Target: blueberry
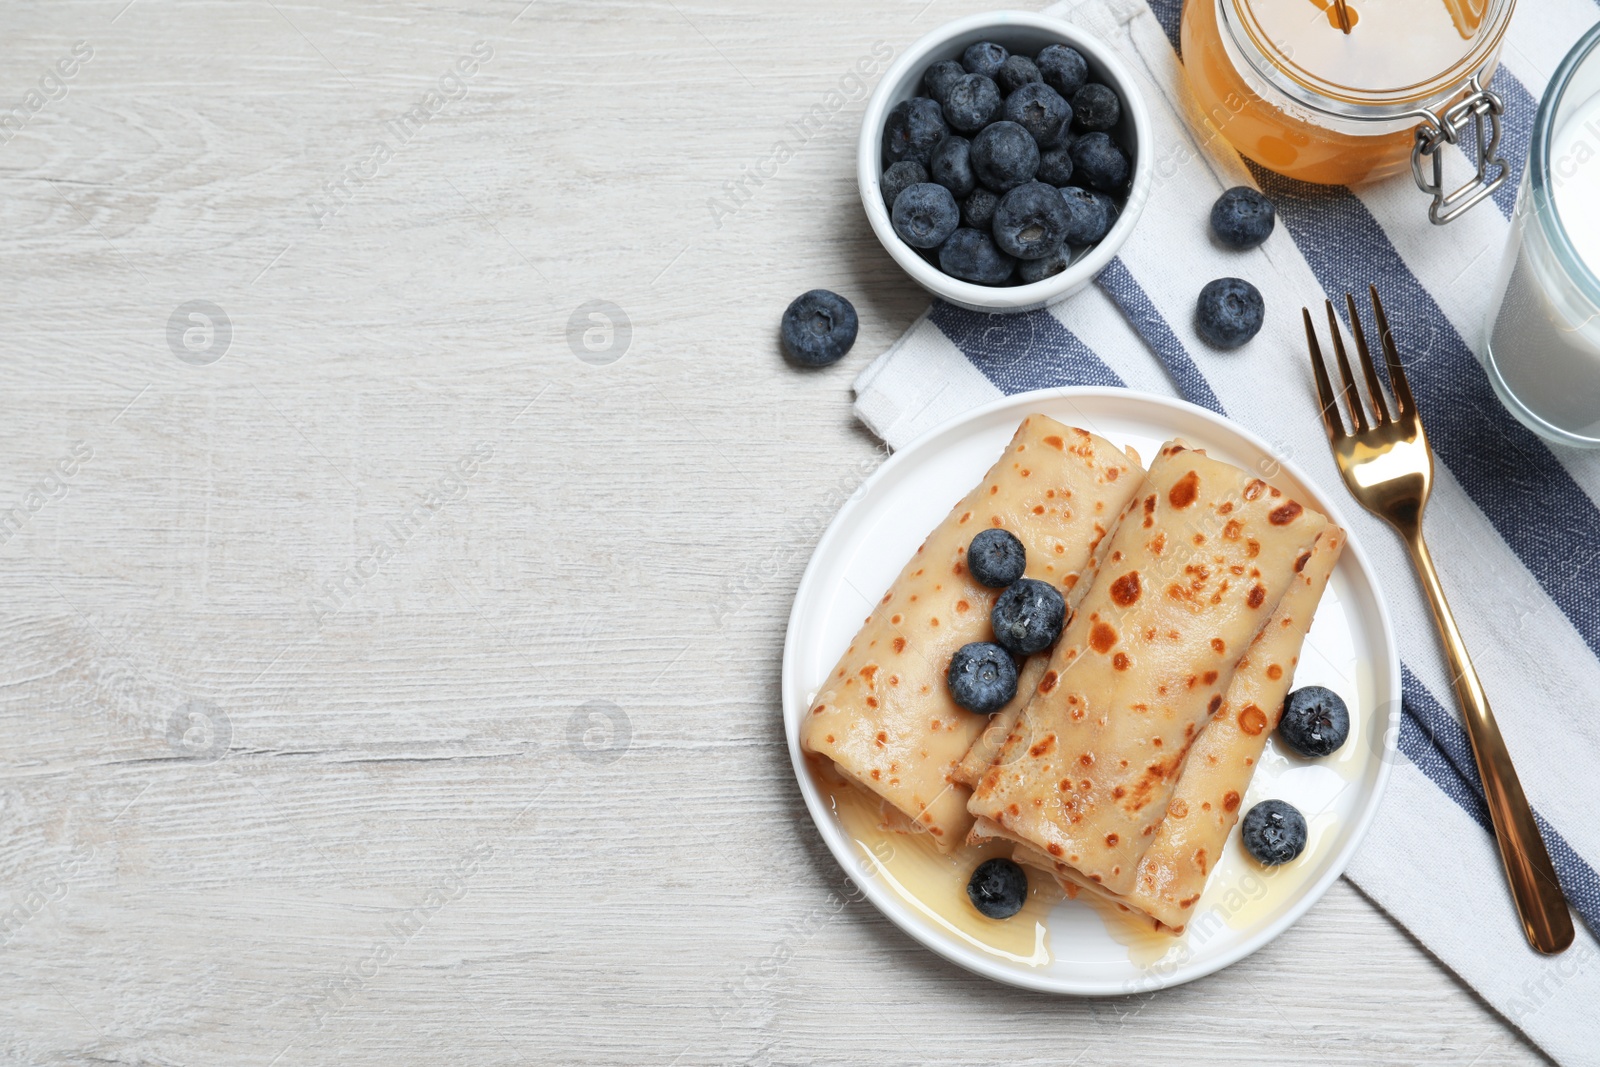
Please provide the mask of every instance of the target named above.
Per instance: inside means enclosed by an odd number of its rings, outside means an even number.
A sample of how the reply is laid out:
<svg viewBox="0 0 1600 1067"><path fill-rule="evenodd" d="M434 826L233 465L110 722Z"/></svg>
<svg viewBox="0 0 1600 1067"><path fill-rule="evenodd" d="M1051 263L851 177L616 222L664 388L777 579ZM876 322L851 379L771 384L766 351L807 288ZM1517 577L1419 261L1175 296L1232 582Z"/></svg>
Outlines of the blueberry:
<svg viewBox="0 0 1600 1067"><path fill-rule="evenodd" d="M883 157L890 163L908 159L926 166L932 149L950 132L939 103L926 97L918 97L900 103L891 109L886 120L883 135Z"/></svg>
<svg viewBox="0 0 1600 1067"><path fill-rule="evenodd" d="M984 861L972 872L967 887L967 894L975 908L986 917L993 919L1007 919L1020 912L1026 901L1028 893L1027 875L1021 866L1009 859L998 857Z"/></svg>
<svg viewBox="0 0 1600 1067"><path fill-rule="evenodd" d="M988 285L1001 285L1008 281L1016 264L1014 259L997 248L990 234L977 229L960 228L940 247L938 265L945 273L962 280Z"/></svg>
<svg viewBox="0 0 1600 1067"><path fill-rule="evenodd" d="M1040 51L1035 60L1044 82L1069 99L1085 83L1088 73L1087 64L1083 56L1072 47L1053 43Z"/></svg>
<svg viewBox="0 0 1600 1067"><path fill-rule="evenodd" d="M952 656L947 672L947 685L952 699L959 705L974 712L985 714L997 711L1011 701L1017 690L1018 672L1011 655L999 645L987 642L973 642L963 646Z"/></svg>
<svg viewBox="0 0 1600 1067"><path fill-rule="evenodd" d="M1029 132L1041 147L1050 147L1059 141L1061 130L1071 122L1072 110L1066 100L1056 90L1041 82L1033 82L1023 86L1006 98L1003 112L1006 120L1016 122Z"/></svg>
<svg viewBox="0 0 1600 1067"><path fill-rule="evenodd" d="M785 356L794 364L807 367L825 366L836 362L848 352L856 338L858 326L857 314L850 302L830 291L817 289L802 294L787 307L781 322L781 336Z"/></svg>
<svg viewBox="0 0 1600 1067"><path fill-rule="evenodd" d="M974 134L995 120L1001 111L1002 98L998 87L992 79L980 74L968 74L952 83L947 91L944 103L944 115L951 127L964 134Z"/></svg>
<svg viewBox="0 0 1600 1067"><path fill-rule="evenodd" d="M999 196L990 190L980 187L972 192L963 202L961 212L962 226L984 231L990 230L994 213L999 201Z"/></svg>
<svg viewBox="0 0 1600 1067"><path fill-rule="evenodd" d="M903 160L891 165L885 172L880 183L886 206L892 209L895 200L904 189L916 184L927 182L929 178L927 170L921 164L908 160Z"/></svg>
<svg viewBox="0 0 1600 1067"><path fill-rule="evenodd" d="M972 141L972 164L979 182L994 192L1003 193L1032 180L1039 166L1040 156L1038 145L1022 126L1008 121L998 121L983 129Z"/></svg>
<svg viewBox="0 0 1600 1067"><path fill-rule="evenodd" d="M1275 222L1275 209L1270 200L1252 188L1241 186L1229 189L1220 196L1211 210L1210 221L1213 232L1224 245L1241 250L1253 248L1263 243L1273 230Z"/></svg>
<svg viewBox="0 0 1600 1067"><path fill-rule="evenodd" d="M1040 281L1060 273L1070 266L1073 256L1072 249L1064 244L1061 249L1041 259L1020 261L1017 272L1019 281L1024 284Z"/></svg>
<svg viewBox="0 0 1600 1067"><path fill-rule="evenodd" d="M975 580L990 588L1004 588L1023 576L1026 561L1025 548L1018 538L1006 530L992 527L979 532L971 541L967 553L967 567Z"/></svg>
<svg viewBox="0 0 1600 1067"><path fill-rule="evenodd" d="M1059 187L1069 184L1073 173L1073 165L1069 148L1065 146L1057 146L1042 152L1036 177L1039 180Z"/></svg>
<svg viewBox="0 0 1600 1067"><path fill-rule="evenodd" d="M1281 800L1270 799L1253 806L1241 822L1242 841L1249 852L1264 866L1277 866L1297 858L1307 845L1308 829L1304 817L1295 807Z"/></svg>
<svg viewBox="0 0 1600 1067"><path fill-rule="evenodd" d="M948 189L958 198L965 197L975 189L977 183L972 169L970 157L970 142L964 137L953 135L942 140L931 155L929 169L932 180Z"/></svg>
<svg viewBox="0 0 1600 1067"><path fill-rule="evenodd" d="M1011 55L1004 62L994 78L1003 92L1007 94L1013 93L1023 85L1042 81L1042 76L1034 61L1024 56Z"/></svg>
<svg viewBox="0 0 1600 1067"><path fill-rule="evenodd" d="M1131 169L1130 161L1119 145L1102 131L1084 135L1075 140L1070 149L1076 175L1088 186L1108 192L1121 191L1127 184Z"/></svg>
<svg viewBox="0 0 1600 1067"><path fill-rule="evenodd" d="M897 234L908 244L915 248L932 248L940 246L959 226L959 209L951 192L943 186L933 183L919 183L904 190L896 199L891 215L893 226Z"/></svg>
<svg viewBox="0 0 1600 1067"><path fill-rule="evenodd" d="M1339 695L1321 686L1307 686L1288 694L1278 728L1279 737L1293 750L1303 756L1313 758L1329 755L1342 746L1348 737L1350 723L1347 706Z"/></svg>
<svg viewBox="0 0 1600 1067"><path fill-rule="evenodd" d="M1076 90L1071 97L1074 119L1080 129L1087 132L1111 130L1118 122L1121 114L1120 100L1112 89L1100 83L1087 83Z"/></svg>
<svg viewBox="0 0 1600 1067"><path fill-rule="evenodd" d="M997 74L1010 54L1003 46L992 42L979 42L968 47L963 53L962 64L967 71L992 78Z"/></svg>
<svg viewBox="0 0 1600 1067"><path fill-rule="evenodd" d="M1018 655L1028 655L1051 647L1057 640L1065 621L1066 607L1062 595L1049 583L1033 579L1021 578L1009 586L998 598L991 613L991 622L997 642L1006 649Z"/></svg>
<svg viewBox="0 0 1600 1067"><path fill-rule="evenodd" d="M995 241L1006 254L1026 260L1043 258L1060 249L1070 226L1071 218L1059 191L1053 186L1040 182L1030 182L1012 190L1003 196L996 210L992 226Z"/></svg>
<svg viewBox="0 0 1600 1067"><path fill-rule="evenodd" d="M1067 244L1078 246L1093 244L1102 239L1110 229L1111 222L1106 208L1110 198L1090 190L1075 186L1065 186L1059 190L1070 217L1065 239Z"/></svg>
<svg viewBox="0 0 1600 1067"><path fill-rule="evenodd" d="M967 72L958 61L945 61L934 65L925 72L924 81L926 95L942 104L950 86L957 80L965 76Z"/></svg>
<svg viewBox="0 0 1600 1067"><path fill-rule="evenodd" d="M1241 279L1226 277L1209 282L1201 291L1196 308L1195 329L1199 336L1210 345L1222 349L1237 348L1252 339L1261 328L1264 317L1264 303L1261 293L1254 285Z"/></svg>

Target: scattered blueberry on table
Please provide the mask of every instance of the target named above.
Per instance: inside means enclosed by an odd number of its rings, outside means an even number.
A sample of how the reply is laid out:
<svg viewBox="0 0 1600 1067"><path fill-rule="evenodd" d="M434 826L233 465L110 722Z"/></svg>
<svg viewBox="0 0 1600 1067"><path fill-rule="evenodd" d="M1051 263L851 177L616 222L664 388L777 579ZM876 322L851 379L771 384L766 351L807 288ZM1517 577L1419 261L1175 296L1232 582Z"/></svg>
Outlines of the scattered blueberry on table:
<svg viewBox="0 0 1600 1067"><path fill-rule="evenodd" d="M1195 324L1196 331L1205 342L1219 349L1235 349L1246 343L1258 333L1264 320L1264 303L1260 290L1244 279L1225 277L1210 282L1202 289L1197 302Z"/></svg>
<svg viewBox="0 0 1600 1067"><path fill-rule="evenodd" d="M1213 232L1221 243L1233 249L1246 250L1257 247L1267 239L1275 226L1275 209L1271 201L1255 189L1239 186L1225 191L1213 205L1210 216L1210 224Z"/></svg>
<svg viewBox="0 0 1600 1067"><path fill-rule="evenodd" d="M971 711L983 714L995 712L1009 703L1016 693L1018 682L1017 668L1010 654L999 645L987 642L974 642L962 646L952 657L947 670L947 686L952 699L959 705Z"/></svg>
<svg viewBox="0 0 1600 1067"><path fill-rule="evenodd" d="M1060 274L1084 248L1104 239L1117 217L1132 174L1132 159L1113 131L1123 123L1123 102L1111 87L1092 80L1086 58L1070 46L1052 43L1034 56L1015 55L996 42L980 41L966 48L959 59L932 64L923 74L923 95L891 108L883 132L883 194L899 237L950 276L983 285L1027 284ZM953 226L949 202L926 188L931 185L946 191L955 204Z"/></svg>
<svg viewBox="0 0 1600 1067"><path fill-rule="evenodd" d="M1286 699L1278 729L1279 736L1292 750L1305 757L1316 758L1327 756L1342 746L1348 738L1350 723L1347 705L1338 694L1322 686L1306 686L1290 693Z"/></svg>
<svg viewBox="0 0 1600 1067"><path fill-rule="evenodd" d="M967 550L967 567L973 578L983 585L993 588L1007 587L1022 577L1026 567L1026 551L1022 543L1016 536L1001 528L992 527L982 531L973 538Z"/></svg>
<svg viewBox="0 0 1600 1067"><path fill-rule="evenodd" d="M781 320L781 336L784 353L791 363L805 367L817 367L829 365L841 359L853 345L858 331L857 313L849 301L829 290L815 289L798 296L787 308Z"/></svg>
<svg viewBox="0 0 1600 1067"><path fill-rule="evenodd" d="M1025 871L1013 860L998 857L984 861L973 872L969 879L967 890L968 896L975 908L986 917L993 919L1007 919L1020 912L1027 899L1028 883Z"/></svg>
<svg viewBox="0 0 1600 1067"><path fill-rule="evenodd" d="M1256 860L1266 866L1276 866L1292 861L1302 853L1308 841L1308 829L1304 817L1295 807L1281 800L1270 799L1253 806L1240 823L1243 844Z"/></svg>
<svg viewBox="0 0 1600 1067"><path fill-rule="evenodd" d="M991 612L991 624L997 642L1007 650L1020 656L1041 652L1055 644L1065 623L1066 609L1064 598L1051 584L1034 579L1022 578L1007 587L997 600Z"/></svg>

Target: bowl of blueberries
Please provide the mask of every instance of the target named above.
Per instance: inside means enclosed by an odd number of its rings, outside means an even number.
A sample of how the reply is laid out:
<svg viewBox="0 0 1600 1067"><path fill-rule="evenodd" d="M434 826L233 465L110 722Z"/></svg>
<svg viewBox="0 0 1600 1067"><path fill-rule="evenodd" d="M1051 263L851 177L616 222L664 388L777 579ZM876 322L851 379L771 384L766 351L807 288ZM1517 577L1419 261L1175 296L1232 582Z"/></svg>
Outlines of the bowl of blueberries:
<svg viewBox="0 0 1600 1067"><path fill-rule="evenodd" d="M1130 233L1148 194L1152 171L1148 113L1130 71L1111 49L1088 33L1058 19L1024 12L992 12L957 20L919 39L889 69L867 105L858 148L858 185L867 217L885 249L912 278L939 298L978 312L1017 312L1048 305L1078 290L1105 268Z"/></svg>

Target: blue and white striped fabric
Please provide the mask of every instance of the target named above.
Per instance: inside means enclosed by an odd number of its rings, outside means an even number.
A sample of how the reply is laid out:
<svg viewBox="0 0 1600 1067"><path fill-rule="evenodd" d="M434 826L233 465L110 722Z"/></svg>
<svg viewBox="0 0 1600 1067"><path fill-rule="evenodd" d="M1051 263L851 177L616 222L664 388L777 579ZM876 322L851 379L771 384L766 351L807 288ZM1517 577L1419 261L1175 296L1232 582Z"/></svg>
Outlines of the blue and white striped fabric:
<svg viewBox="0 0 1600 1067"><path fill-rule="evenodd" d="M986 316L938 303L856 381L858 416L893 448L975 405L1029 389L1066 385L1115 385L1178 396L1233 418L1268 439L1332 493L1344 493L1318 420L1299 309L1379 285L1439 462L1426 529L1453 606L1531 798L1568 897L1586 925L1567 954L1548 960L1527 949L1502 875L1479 783L1426 602L1398 538L1353 503L1345 511L1379 570L1394 615L1404 667L1403 754L1383 806L1347 876L1558 1062L1600 1066L1600 874L1600 510L1600 455L1552 449L1501 408L1475 356L1514 201L1514 184L1446 228L1428 224L1425 197L1405 178L1355 190L1306 185L1253 167L1194 123L1177 56L1178 0L1070 0L1050 11L1095 33L1122 51L1144 83L1158 148L1156 185L1139 227L1095 285L1054 308L1016 316ZM1567 49L1600 15L1596 0L1522 0L1493 86L1507 102L1506 152L1519 180L1537 100ZM1237 353L1218 353L1197 340L1191 324L1194 296L1206 281L1226 274L1247 277L1262 289L1269 315L1261 336ZM1223 252L1208 237L1205 211L1223 188L1256 184L1277 204L1281 226L1259 250Z"/></svg>

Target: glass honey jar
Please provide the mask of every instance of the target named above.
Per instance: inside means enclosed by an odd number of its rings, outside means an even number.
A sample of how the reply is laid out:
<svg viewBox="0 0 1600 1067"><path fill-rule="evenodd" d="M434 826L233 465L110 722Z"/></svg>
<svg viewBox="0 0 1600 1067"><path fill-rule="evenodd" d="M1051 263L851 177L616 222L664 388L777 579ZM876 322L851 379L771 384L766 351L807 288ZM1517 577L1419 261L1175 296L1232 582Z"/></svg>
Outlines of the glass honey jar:
<svg viewBox="0 0 1600 1067"><path fill-rule="evenodd" d="M1515 0L1185 0L1181 23L1181 46L1186 75L1205 122L1244 155L1276 173L1314 183L1354 185L1400 174L1409 166L1419 187L1434 198L1428 213L1436 224L1450 221L1503 185L1510 169L1498 153L1503 103L1488 88ZM1448 191L1444 186L1442 149L1449 143L1459 146L1476 172L1468 182Z"/></svg>

